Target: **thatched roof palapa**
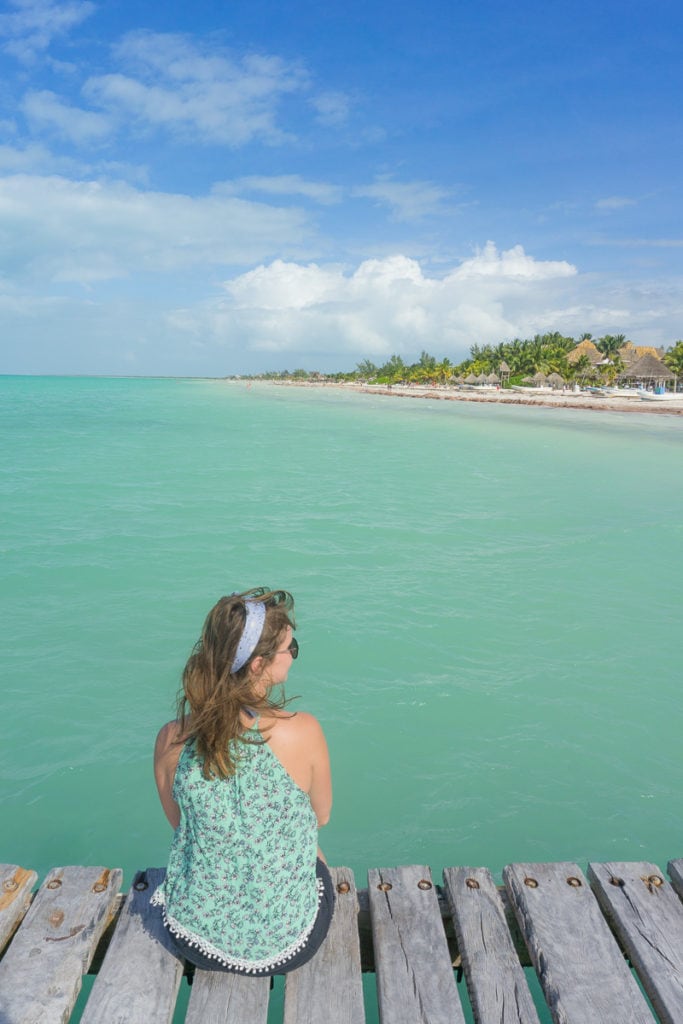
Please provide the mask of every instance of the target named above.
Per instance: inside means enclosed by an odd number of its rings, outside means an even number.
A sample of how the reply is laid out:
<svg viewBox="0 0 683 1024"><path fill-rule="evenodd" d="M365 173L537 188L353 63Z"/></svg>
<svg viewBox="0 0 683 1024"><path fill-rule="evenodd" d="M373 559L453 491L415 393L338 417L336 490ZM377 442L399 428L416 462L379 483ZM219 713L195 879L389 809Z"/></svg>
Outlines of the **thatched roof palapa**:
<svg viewBox="0 0 683 1024"><path fill-rule="evenodd" d="M473 384L478 382L478 377L471 373L465 378L464 383Z"/></svg>
<svg viewBox="0 0 683 1024"><path fill-rule="evenodd" d="M532 377L532 382L537 385L546 383L548 379L545 374L539 371Z"/></svg>
<svg viewBox="0 0 683 1024"><path fill-rule="evenodd" d="M628 369L636 363L639 359L648 354L660 359L664 354L663 350L654 348L653 346L637 346L629 341L617 351L627 369Z"/></svg>
<svg viewBox="0 0 683 1024"><path fill-rule="evenodd" d="M675 374L658 358L654 355L648 352L642 356L620 375L620 380L632 379L649 380L670 380L675 379Z"/></svg>
<svg viewBox="0 0 683 1024"><path fill-rule="evenodd" d="M491 384L500 384L500 379L496 373L492 372L486 376L486 383Z"/></svg>
<svg viewBox="0 0 683 1024"><path fill-rule="evenodd" d="M564 378L560 374L556 372L552 372L547 378L547 382L555 387L563 386L565 382Z"/></svg>
<svg viewBox="0 0 683 1024"><path fill-rule="evenodd" d="M582 356L586 355L593 366L603 361L604 357L591 340L584 340L575 346L567 355L567 359L570 364L575 364Z"/></svg>
<svg viewBox="0 0 683 1024"><path fill-rule="evenodd" d="M510 368L505 360L502 360L499 367L499 372L501 376L505 374L510 374L511 372Z"/></svg>

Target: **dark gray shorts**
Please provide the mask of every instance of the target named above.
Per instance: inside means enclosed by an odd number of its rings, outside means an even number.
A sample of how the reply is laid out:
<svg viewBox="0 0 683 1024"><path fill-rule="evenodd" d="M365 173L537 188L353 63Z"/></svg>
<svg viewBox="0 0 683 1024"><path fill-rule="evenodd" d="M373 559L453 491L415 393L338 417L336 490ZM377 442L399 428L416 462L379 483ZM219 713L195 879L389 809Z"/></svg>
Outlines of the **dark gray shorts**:
<svg viewBox="0 0 683 1024"><path fill-rule="evenodd" d="M327 865L318 857L316 864L316 876L324 883L316 918L311 932L305 944L290 960L271 969L260 970L253 972L234 966L223 965L206 956L177 936L172 936L173 942L179 955L198 968L205 970L244 974L255 977L265 977L287 973L301 966L310 960L316 953L326 936L333 916L335 899L334 887Z"/></svg>

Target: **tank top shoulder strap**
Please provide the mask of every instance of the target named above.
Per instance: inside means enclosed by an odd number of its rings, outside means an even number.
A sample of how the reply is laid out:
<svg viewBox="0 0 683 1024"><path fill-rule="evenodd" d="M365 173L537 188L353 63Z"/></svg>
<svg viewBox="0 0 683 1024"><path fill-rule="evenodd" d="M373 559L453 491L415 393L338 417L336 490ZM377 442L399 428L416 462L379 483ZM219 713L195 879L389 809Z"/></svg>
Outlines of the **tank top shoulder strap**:
<svg viewBox="0 0 683 1024"><path fill-rule="evenodd" d="M250 708L245 706L242 710L245 714L250 720L250 730L258 727L259 720L260 716L257 712Z"/></svg>

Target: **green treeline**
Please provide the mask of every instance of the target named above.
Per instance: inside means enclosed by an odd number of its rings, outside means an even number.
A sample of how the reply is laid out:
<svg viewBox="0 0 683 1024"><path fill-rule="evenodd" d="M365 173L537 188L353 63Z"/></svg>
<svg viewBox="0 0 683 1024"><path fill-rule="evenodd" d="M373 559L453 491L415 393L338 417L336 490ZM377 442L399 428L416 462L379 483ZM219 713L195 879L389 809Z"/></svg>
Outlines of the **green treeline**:
<svg viewBox="0 0 683 1024"><path fill-rule="evenodd" d="M556 373L567 382L592 380L603 383L612 383L625 368L619 350L630 344L623 335L606 335L596 340L587 332L577 339L554 332L523 340L519 339L494 345L472 345L469 358L455 365L446 357L440 360L423 350L417 362L408 365L400 355L393 355L381 365L365 358L351 371L326 374L302 369L275 371L254 375L254 379L278 380L282 379L343 382L364 381L387 384L406 383L444 384L461 379L471 374L475 376L494 374L500 375L502 365L512 384L539 373L547 374ZM683 340L677 340L662 356L663 362L678 376L683 377ZM570 362L568 355L581 341L591 341L604 357L603 365L594 366L586 353Z"/></svg>

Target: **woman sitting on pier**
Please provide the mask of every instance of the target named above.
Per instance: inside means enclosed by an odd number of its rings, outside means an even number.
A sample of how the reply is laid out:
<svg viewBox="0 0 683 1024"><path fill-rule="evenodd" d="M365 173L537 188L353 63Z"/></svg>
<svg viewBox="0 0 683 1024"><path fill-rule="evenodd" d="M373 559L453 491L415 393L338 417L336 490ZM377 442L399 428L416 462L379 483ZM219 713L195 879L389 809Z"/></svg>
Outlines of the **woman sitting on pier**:
<svg viewBox="0 0 683 1024"><path fill-rule="evenodd" d="M207 616L201 636L185 667L177 720L164 726L157 737L154 762L160 800L174 833L165 881L151 900L163 908L164 921L181 955L201 968L265 976L284 973L302 965L314 955L327 933L334 906L333 886L326 866L317 853L317 829L328 821L332 797L327 745L320 724L310 714L286 712L284 698L275 699L272 688L284 683L299 646L293 635L293 599L289 593L260 588L221 598Z"/></svg>

